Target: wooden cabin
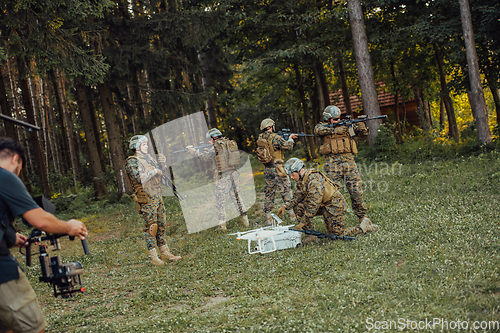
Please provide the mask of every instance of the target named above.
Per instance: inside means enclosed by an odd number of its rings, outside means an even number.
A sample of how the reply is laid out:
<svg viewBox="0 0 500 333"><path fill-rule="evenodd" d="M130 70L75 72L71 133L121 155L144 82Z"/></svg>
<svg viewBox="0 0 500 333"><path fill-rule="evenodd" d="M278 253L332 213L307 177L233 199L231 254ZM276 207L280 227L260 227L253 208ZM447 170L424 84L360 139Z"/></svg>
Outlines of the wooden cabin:
<svg viewBox="0 0 500 333"><path fill-rule="evenodd" d="M420 122L417 111L417 102L413 99L404 101L405 113L403 109L403 102L400 95L399 100L399 118L401 122L405 117L411 129L412 126L420 127ZM386 115L394 120L395 100L395 96L383 90L385 84L381 82L377 84L378 99L380 110L382 115ZM343 116L346 114L346 109L341 89L330 93L330 104L335 105L341 110ZM351 95L350 98L351 108L353 112L353 119L363 114L362 98L356 95Z"/></svg>

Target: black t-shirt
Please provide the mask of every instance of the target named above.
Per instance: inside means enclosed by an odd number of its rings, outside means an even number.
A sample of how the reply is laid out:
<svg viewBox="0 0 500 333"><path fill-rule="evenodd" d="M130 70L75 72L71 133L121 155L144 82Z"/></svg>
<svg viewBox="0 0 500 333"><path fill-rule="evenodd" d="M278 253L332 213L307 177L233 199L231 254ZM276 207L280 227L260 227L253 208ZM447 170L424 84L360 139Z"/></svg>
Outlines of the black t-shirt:
<svg viewBox="0 0 500 333"><path fill-rule="evenodd" d="M39 207L38 205L29 194L26 188L20 179L13 173L0 167L0 218L9 225L12 225L14 218L23 214L28 211ZM13 256L8 253L0 256L0 270L3 274L0 274L0 284L19 278L18 272L17 263ZM15 242L15 232L12 227L8 227L6 232L0 245L4 248L13 245L11 241Z"/></svg>

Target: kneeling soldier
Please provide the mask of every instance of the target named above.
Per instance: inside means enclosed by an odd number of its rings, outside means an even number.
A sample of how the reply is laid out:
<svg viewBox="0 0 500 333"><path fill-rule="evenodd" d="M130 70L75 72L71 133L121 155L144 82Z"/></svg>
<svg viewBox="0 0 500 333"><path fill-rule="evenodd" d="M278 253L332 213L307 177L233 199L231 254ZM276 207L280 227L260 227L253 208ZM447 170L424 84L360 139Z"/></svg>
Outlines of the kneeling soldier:
<svg viewBox="0 0 500 333"><path fill-rule="evenodd" d="M293 208L299 222L295 229L313 230L313 225L311 220L314 216L323 215L326 228L328 233L340 236L352 236L376 230L376 226L371 223L368 219L362 220L358 226L346 228L344 226L344 217L347 205L337 186L325 175L322 172L315 169L304 169L304 162L297 158L290 158L285 165L285 170L297 183L297 188L292 199L279 209L278 216L282 215L285 210ZM316 236L310 235L303 240L303 244L317 239Z"/></svg>
<svg viewBox="0 0 500 333"><path fill-rule="evenodd" d="M131 197L137 204L137 209L144 219L145 222L144 235L148 251L153 265L159 266L164 265L164 260L178 261L182 257L171 254L165 239L165 207L163 203L161 184L163 174L157 161L148 154L148 140L146 136L140 135L136 135L131 138L129 146L131 150L135 151L135 155L129 157L126 162L125 169L135 193ZM159 155L159 163L165 163L165 156ZM155 246L155 240L160 252L161 260L157 254Z"/></svg>

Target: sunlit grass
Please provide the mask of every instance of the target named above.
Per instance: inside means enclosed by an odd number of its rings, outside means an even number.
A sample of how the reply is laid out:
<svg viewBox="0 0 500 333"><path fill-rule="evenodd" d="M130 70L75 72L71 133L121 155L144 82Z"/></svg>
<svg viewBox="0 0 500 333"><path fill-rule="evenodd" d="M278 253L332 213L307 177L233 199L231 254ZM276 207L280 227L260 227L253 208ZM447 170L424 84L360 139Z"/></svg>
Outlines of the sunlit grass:
<svg viewBox="0 0 500 333"><path fill-rule="evenodd" d="M232 236L209 230L188 236L179 204L172 198L166 198L169 242L172 252L184 256L181 261L159 268L150 265L142 234L142 221L132 203L103 207L86 207L77 217L85 221L90 231L89 239L91 254L85 257L78 241L63 241L62 262L80 261L86 270L83 280L88 291L69 300L54 299L50 287L38 281L39 267L35 257L33 267L25 269L44 309L48 322L47 332L221 332L225 331L284 332L365 332L367 317L377 321L405 319L417 321L441 317L447 320L500 321L500 271L499 267L500 241L500 158L495 151L478 157L403 165L394 172L380 172L381 168L366 167L363 176L365 183L374 185L364 189L371 219L380 227L380 232L360 236L353 242L323 242L301 248L281 251L263 255L248 255L245 243ZM249 210L250 222L264 222L260 202ZM228 223L229 233L241 230L240 217ZM263 189L263 175L256 175L256 189L261 196ZM347 226L353 226L359 222L351 211L347 214ZM317 230L325 231L323 220L317 216L314 220ZM18 261L25 259L17 253Z"/></svg>

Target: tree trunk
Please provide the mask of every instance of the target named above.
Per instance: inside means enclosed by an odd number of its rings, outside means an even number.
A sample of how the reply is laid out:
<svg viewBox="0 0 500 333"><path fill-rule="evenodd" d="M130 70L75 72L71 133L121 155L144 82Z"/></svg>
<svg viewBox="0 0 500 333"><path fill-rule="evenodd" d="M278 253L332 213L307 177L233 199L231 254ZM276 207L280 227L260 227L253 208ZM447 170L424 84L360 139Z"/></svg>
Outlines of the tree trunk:
<svg viewBox="0 0 500 333"><path fill-rule="evenodd" d="M374 78L368 46L368 41L365 28L363 15L360 0L348 0L349 18L350 23L356 62L360 86L362 95L363 113L369 117L375 117L380 116L380 110L378 102L378 97L375 85ZM374 145L375 141L375 137L380 126L380 122L376 119L368 122L370 133L368 137L370 145Z"/></svg>
<svg viewBox="0 0 500 333"><path fill-rule="evenodd" d="M49 107L50 103L47 95L46 86L45 80L40 79L40 90L42 102L41 115L41 120L44 138L45 146L45 156L48 175L49 177L50 173L50 161L53 161L54 170L55 172L55 167L54 163L55 159L53 157L52 142L50 134L50 130L51 130L48 117Z"/></svg>
<svg viewBox="0 0 500 333"><path fill-rule="evenodd" d="M424 106L424 101L422 100L422 96L419 88L415 86L412 87L412 88L416 102L417 102L417 112L419 119L421 127L423 130L427 131L430 129L430 125L427 120L426 113Z"/></svg>
<svg viewBox="0 0 500 333"><path fill-rule="evenodd" d="M102 179L103 171L99 154L98 146L92 118L87 97L87 89L82 78L83 77L76 77L75 82L79 109L84 129L92 177L95 195L96 198L108 195L106 187Z"/></svg>
<svg viewBox="0 0 500 333"><path fill-rule="evenodd" d="M432 128L433 124L433 121L431 113L430 103L429 101L424 99L423 92L422 94L422 99L424 102L424 113L427 120L431 128Z"/></svg>
<svg viewBox="0 0 500 333"><path fill-rule="evenodd" d="M202 82L204 91L209 91L212 87L212 80L209 66L208 65L206 53L203 51L197 54L202 66L202 73L203 71ZM212 92L206 102L206 107L208 119L208 123L209 128L217 128L217 120L214 106L213 95Z"/></svg>
<svg viewBox="0 0 500 333"><path fill-rule="evenodd" d="M325 103L325 107L330 105L330 90L328 87L328 83L326 77L324 66L324 65L322 61L318 61L317 65L318 67L319 75L321 86L322 91Z"/></svg>
<svg viewBox="0 0 500 333"><path fill-rule="evenodd" d="M51 147L52 156L54 163L54 171L60 175L63 173L61 168L61 164L62 158L58 141L58 137L56 134L55 128L57 127L54 113L54 109L48 106L47 113L48 118L47 122L48 124L49 140ZM50 106L50 98L51 94L57 94L54 91L50 90L50 86L46 80L44 80L44 85L47 98L47 105Z"/></svg>
<svg viewBox="0 0 500 333"><path fill-rule="evenodd" d="M109 82L107 81L99 85L99 89L102 107L110 149L111 160L113 165L117 182L118 198L121 198L125 192L129 192L130 190L128 183L124 181L125 173L124 167L125 163L125 159L121 139L113 98Z"/></svg>
<svg viewBox="0 0 500 333"><path fill-rule="evenodd" d="M28 68L26 59L22 59L19 57L17 57L17 62L19 73L19 81L22 94L23 102L27 117L27 121L32 124L35 124L35 116L33 106L31 102L30 93L27 76ZM44 196L50 198L51 196L50 190L48 184L48 180L46 176L46 167L43 160L41 151L40 147L40 143L38 138L37 131L30 131L30 137L33 150L35 156L35 160L37 165L37 172L40 179L42 183L42 187Z"/></svg>
<svg viewBox="0 0 500 333"><path fill-rule="evenodd" d="M441 98L440 102L440 106L439 119L440 130L441 132L444 128L445 122L446 121L445 112L444 98Z"/></svg>
<svg viewBox="0 0 500 333"><path fill-rule="evenodd" d="M0 69L0 107L2 114L8 116L8 117L12 117L12 112L8 104L8 99L5 87L4 80L3 72L1 66ZM16 134L15 130L14 123L7 121L3 121L5 128L6 132L6 136L12 138L12 139L16 139Z"/></svg>
<svg viewBox="0 0 500 333"><path fill-rule="evenodd" d="M452 100L449 94L449 91L447 87L446 78L439 50L436 44L434 44L435 55L438 66L438 68L440 75L441 95L448 118L449 130L449 137L453 138L457 143L459 140L459 133L457 124Z"/></svg>
<svg viewBox="0 0 500 333"><path fill-rule="evenodd" d="M90 115L91 115L94 134L96 141L96 148L98 152L102 169L105 170L105 163L106 159L105 155L103 151L102 142L102 130L101 121L99 120L99 116L95 107L93 96L93 90L91 86L86 86L87 99Z"/></svg>
<svg viewBox="0 0 500 333"><path fill-rule="evenodd" d="M500 104L499 91L493 84L488 81L488 84L492 94L494 100L495 108L496 112L497 126L500 125Z"/></svg>
<svg viewBox="0 0 500 333"><path fill-rule="evenodd" d="M342 56L341 55L337 58L337 62L339 70L339 75L341 83L344 105L346 109L346 114L350 116L354 115L353 114L350 99L349 90L348 92L347 82L346 78L345 73Z"/></svg>
<svg viewBox="0 0 500 333"><path fill-rule="evenodd" d="M390 65L391 75L393 80L393 84L395 93L394 99L395 97L395 107L394 111L395 119L395 133L396 139L398 143L402 143L403 141L401 126L399 115L399 93L398 84L395 73L395 68L393 60L392 62L391 60Z"/></svg>
<svg viewBox="0 0 500 333"><path fill-rule="evenodd" d="M297 91L298 91L304 116L305 123L304 125L306 134L312 134L311 122L311 118L310 114L306 100L305 93L302 83L303 81L298 64L294 62L294 67L297 83ZM310 149L310 156L313 160L318 158L316 151L316 147L314 137L306 137L308 145Z"/></svg>
<svg viewBox="0 0 500 333"><path fill-rule="evenodd" d="M318 64L314 64L313 67L313 71L315 79L315 83L318 103L318 107L321 114L328 105L327 104L326 97L322 88L321 75Z"/></svg>
<svg viewBox="0 0 500 333"><path fill-rule="evenodd" d="M67 145L69 153L69 162L70 160L73 176L74 186L76 186L78 181L81 181L83 184L83 178L80 169L78 157L76 151L76 143L73 136L73 128L67 107L63 78L63 77L57 69L56 77L56 81L58 94L60 99L61 115L63 125L65 129L65 132L68 145Z"/></svg>
<svg viewBox="0 0 500 333"><path fill-rule="evenodd" d="M462 25L467 58L468 70L470 85L471 106L478 131L478 140L483 143L491 143L492 141L488 120L488 114L480 77L478 60L477 56L474 36L470 10L469 1L467 0L459 0Z"/></svg>

